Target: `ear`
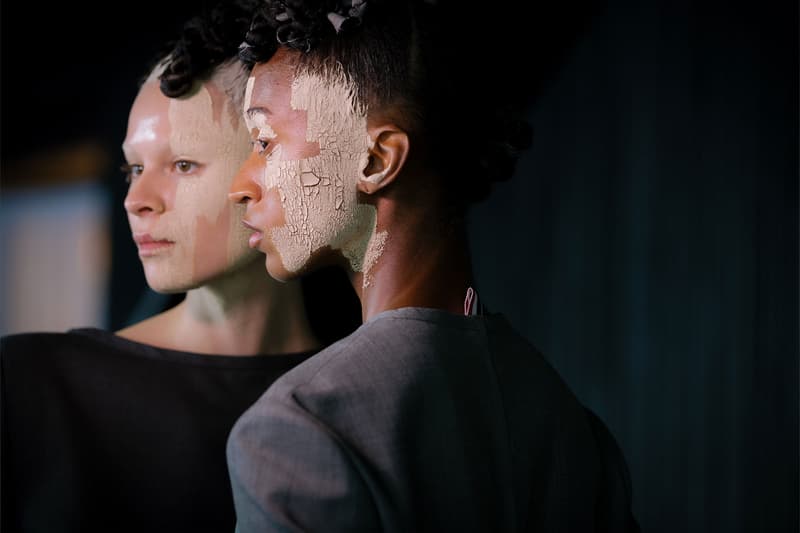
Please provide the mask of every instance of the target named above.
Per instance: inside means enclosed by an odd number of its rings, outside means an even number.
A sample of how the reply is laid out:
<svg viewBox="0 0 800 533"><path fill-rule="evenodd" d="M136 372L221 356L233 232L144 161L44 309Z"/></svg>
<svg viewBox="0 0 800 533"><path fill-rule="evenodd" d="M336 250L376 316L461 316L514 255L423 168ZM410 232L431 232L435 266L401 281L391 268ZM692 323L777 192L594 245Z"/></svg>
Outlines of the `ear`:
<svg viewBox="0 0 800 533"><path fill-rule="evenodd" d="M368 133L372 142L368 155L368 159L358 182L358 190L367 194L371 194L382 189L394 181L404 166L409 150L409 140L407 132L392 124L383 124L375 127L368 127Z"/></svg>

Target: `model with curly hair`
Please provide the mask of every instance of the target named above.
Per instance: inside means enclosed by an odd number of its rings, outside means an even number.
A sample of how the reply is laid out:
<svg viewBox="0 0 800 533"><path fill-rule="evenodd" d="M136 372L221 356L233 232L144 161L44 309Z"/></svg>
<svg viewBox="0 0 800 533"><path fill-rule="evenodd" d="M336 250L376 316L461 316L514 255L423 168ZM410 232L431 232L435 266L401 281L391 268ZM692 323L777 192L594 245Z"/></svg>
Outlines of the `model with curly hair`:
<svg viewBox="0 0 800 533"><path fill-rule="evenodd" d="M244 209L230 204L227 194L235 173L250 151L249 135L240 111L249 70L237 58L242 33L248 28L256 2L249 0L224 1L186 23L180 38L168 46L140 88L131 109L123 149L127 163L126 174L130 184L124 206L149 286L160 293L187 293L179 305L117 332L85 328L62 333L30 333L5 337L2 341L2 531L15 532L86 532L233 531L235 519L225 455L225 441L236 419L279 375L308 358L323 345L307 315L301 283L280 283L265 275L262 255L249 248L241 219Z"/></svg>
<svg viewBox="0 0 800 533"><path fill-rule="evenodd" d="M531 143L531 129L525 120L526 97L539 92L513 73L522 60L516 53L526 36L523 25L502 5L414 0L266 0L246 33L240 56L253 66L243 105L254 149L233 182L231 199L247 208L243 223L251 230L250 245L265 253L268 273L279 280L291 281L332 263L346 269L361 301L363 326L281 377L238 421L229 438L227 451L240 533L271 531L439 531L636 531L625 460L604 424L581 404L545 358L500 315L480 304L475 288L465 222L469 206L488 195L493 184L512 176L518 155Z"/></svg>

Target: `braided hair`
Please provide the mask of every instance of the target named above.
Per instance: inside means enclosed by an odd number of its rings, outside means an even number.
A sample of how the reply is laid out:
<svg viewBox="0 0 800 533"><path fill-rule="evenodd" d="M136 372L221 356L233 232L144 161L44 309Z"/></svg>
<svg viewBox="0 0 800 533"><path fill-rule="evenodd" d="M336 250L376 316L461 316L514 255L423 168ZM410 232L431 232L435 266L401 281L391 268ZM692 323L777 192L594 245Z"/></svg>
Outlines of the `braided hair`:
<svg viewBox="0 0 800 533"><path fill-rule="evenodd" d="M267 61L281 45L298 51L298 69L324 76L340 64L353 89L357 105L368 110L390 111L401 127L423 138L430 148L426 153L430 163L451 187L449 197L463 207L487 197L494 182L506 180L512 176L519 156L531 143L531 126L525 119L526 96L532 92L507 68L520 60L500 46L490 59L482 59L488 47L495 47L505 39L507 47L516 36L513 29L493 28L482 35L474 31L480 14L471 13L464 0L264 0L262 7L258 9L245 36L239 56L247 65Z"/></svg>

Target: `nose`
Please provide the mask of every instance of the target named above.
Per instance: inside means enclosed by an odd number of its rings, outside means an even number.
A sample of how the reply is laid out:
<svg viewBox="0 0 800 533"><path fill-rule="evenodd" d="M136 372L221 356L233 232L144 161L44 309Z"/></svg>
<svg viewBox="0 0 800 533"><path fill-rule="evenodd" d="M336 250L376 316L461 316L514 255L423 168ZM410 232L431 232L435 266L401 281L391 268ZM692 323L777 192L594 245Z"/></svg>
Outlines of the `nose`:
<svg viewBox="0 0 800 533"><path fill-rule="evenodd" d="M232 181L228 196L231 201L238 204L258 203L262 197L262 188L258 176L262 175L264 170L263 164L261 164L256 157L251 155L240 168Z"/></svg>
<svg viewBox="0 0 800 533"><path fill-rule="evenodd" d="M132 181L127 194L124 200L124 208L130 215L143 216L150 214L162 214L166 209L166 205L162 189L156 178L146 171Z"/></svg>

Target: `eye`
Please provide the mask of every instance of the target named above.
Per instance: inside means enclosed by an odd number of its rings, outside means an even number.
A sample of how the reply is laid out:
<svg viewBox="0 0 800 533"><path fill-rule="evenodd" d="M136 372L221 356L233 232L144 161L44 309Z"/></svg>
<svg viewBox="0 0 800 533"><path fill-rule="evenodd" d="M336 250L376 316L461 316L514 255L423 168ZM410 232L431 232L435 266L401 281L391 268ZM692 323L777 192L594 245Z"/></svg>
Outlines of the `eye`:
<svg viewBox="0 0 800 533"><path fill-rule="evenodd" d="M124 174L126 183L131 184L132 180L141 175L143 171L143 165L137 164L125 164L120 167L121 172Z"/></svg>
<svg viewBox="0 0 800 533"><path fill-rule="evenodd" d="M176 171L183 174L188 174L195 170L199 165L194 162L186 160L179 160L172 163Z"/></svg>

